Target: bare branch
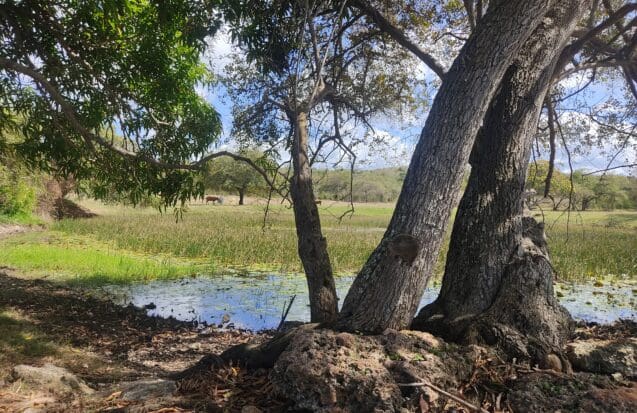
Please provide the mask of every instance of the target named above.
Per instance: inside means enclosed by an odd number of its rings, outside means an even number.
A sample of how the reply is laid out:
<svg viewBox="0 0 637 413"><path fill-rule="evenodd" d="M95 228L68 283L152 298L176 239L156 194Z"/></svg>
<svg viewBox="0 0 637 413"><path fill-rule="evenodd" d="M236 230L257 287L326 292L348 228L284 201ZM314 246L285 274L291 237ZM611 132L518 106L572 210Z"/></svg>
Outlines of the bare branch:
<svg viewBox="0 0 637 413"><path fill-rule="evenodd" d="M470 27L472 31L475 29L476 25L476 17L474 7L474 1L472 0L463 0L463 2L466 12L467 10L467 15Z"/></svg>
<svg viewBox="0 0 637 413"><path fill-rule="evenodd" d="M613 22L617 29L619 33L621 33L625 41L628 42L630 41L629 37L625 34L625 29L622 24L621 20L617 20ZM614 13L612 5L610 1L608 0L602 0L604 7L609 15L613 15Z"/></svg>
<svg viewBox="0 0 637 413"><path fill-rule="evenodd" d="M626 168L633 168L637 167L637 163L632 163L634 164L625 164L617 166L612 167L608 167L604 169L597 170L581 174L583 175L581 176L586 176L591 175L602 172L604 173L608 171L617 169Z"/></svg>
<svg viewBox="0 0 637 413"><path fill-rule="evenodd" d="M561 72L566 65L576 53L578 53L583 47L606 29L622 19L625 16L633 11L637 10L637 3L630 3L623 6L601 23L584 33L577 31L575 33L578 37L578 39L564 49L561 54L556 67L556 73Z"/></svg>

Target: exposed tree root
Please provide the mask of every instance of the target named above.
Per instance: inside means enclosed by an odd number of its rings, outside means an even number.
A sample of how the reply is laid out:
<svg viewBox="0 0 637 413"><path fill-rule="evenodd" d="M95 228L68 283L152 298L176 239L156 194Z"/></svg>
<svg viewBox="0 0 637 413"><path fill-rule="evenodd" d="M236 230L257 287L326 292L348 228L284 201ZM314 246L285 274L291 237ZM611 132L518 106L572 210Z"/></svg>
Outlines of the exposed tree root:
<svg viewBox="0 0 637 413"><path fill-rule="evenodd" d="M234 346L228 349L219 355L208 355L204 357L195 365L181 372L172 375L171 378L175 380L185 380L208 372L214 369L229 365L238 365L249 369L272 368L279 357L287 347L295 335L301 332L308 331L317 328L319 324L306 324L276 336L270 340L263 343L257 344L246 343Z"/></svg>

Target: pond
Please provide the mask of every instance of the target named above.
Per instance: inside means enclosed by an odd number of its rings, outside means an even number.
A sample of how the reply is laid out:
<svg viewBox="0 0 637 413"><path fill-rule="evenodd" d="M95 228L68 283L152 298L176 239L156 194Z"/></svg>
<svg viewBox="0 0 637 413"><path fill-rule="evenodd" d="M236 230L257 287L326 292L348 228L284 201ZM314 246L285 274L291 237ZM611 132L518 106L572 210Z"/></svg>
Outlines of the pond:
<svg viewBox="0 0 637 413"><path fill-rule="evenodd" d="M297 295L287 317L288 321L309 321L310 315L306 283L303 277L296 275L230 273L213 277L201 277L167 281L154 281L146 283L127 285L110 285L102 287L102 291L117 304L124 305L132 304L139 307L149 306L148 314L164 317L171 316L183 321L197 321L201 323L232 325L236 328L259 330L276 328L280 322L282 310L286 307L292 296ZM637 319L637 282L627 280L593 284L574 284L560 283L556 285L557 294L561 302L575 318L600 323L609 323L619 318ZM354 278L342 276L336 279L337 291L342 302ZM431 285L425 292L420 304L422 306L433 301L438 293L439 285Z"/></svg>

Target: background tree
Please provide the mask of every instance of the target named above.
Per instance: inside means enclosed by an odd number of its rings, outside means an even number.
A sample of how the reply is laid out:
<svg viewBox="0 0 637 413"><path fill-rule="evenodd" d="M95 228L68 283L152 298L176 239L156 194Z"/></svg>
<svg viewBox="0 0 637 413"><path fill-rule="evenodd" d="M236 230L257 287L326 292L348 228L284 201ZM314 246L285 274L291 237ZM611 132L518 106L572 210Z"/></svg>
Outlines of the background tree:
<svg viewBox="0 0 637 413"><path fill-rule="evenodd" d="M290 195L295 216L299 255L308 281L312 322L335 321L338 306L331 265L315 199L311 166L335 153L337 159L345 155L356 158L347 142L348 132L358 127L369 129L369 117L387 112L414 100L409 92L409 73L404 70L409 61L401 51L388 48L375 30L371 31L360 15L346 12L345 2L271 2L252 2L252 12L237 15L230 29L250 60L235 59L226 72L226 88L233 100L234 134L239 141L269 143L274 150L286 150L290 156ZM348 120L352 126L344 127Z"/></svg>
<svg viewBox="0 0 637 413"><path fill-rule="evenodd" d="M569 199L572 194L571 181L567 175L558 170L550 169L550 161L538 161L530 164L528 169L526 187L535 190L538 198L546 198L550 200L552 204L552 209L556 211L561 207L565 208L569 208ZM550 180L549 191L545 196L546 184ZM549 177L549 171L551 171L551 175Z"/></svg>
<svg viewBox="0 0 637 413"><path fill-rule="evenodd" d="M244 198L246 194L263 195L267 194L269 187L260 174L251 166L244 162L235 160L230 158L220 158L209 162L203 178L206 189L226 191L239 194L239 205L244 205ZM273 169L273 161L267 159L262 152L254 150L246 150L238 152L240 155L252 160L266 169Z"/></svg>

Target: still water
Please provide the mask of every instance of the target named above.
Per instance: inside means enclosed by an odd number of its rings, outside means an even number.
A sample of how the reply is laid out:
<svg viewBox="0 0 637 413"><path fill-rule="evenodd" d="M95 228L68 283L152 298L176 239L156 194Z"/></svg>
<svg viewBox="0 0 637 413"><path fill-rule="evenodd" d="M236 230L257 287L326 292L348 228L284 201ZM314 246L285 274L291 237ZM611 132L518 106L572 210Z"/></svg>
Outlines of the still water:
<svg viewBox="0 0 637 413"><path fill-rule="evenodd" d="M281 314L292 296L296 296L286 320L309 321L310 313L305 279L297 275L259 274L229 274L212 277L202 277L168 281L154 281L146 283L129 285L110 285L102 287L104 293L116 303L122 305L132 304L139 307L149 306L148 314L164 317L172 316L180 320L204 322L208 324L232 324L237 328L256 330L276 328L281 318ZM609 323L619 318L637 319L637 281L618 281L597 286L590 284L556 284L560 301L575 318L602 323ZM342 302L354 277L338 277L336 281L337 291ZM432 302L438 294L439 284L428 287L419 306Z"/></svg>

